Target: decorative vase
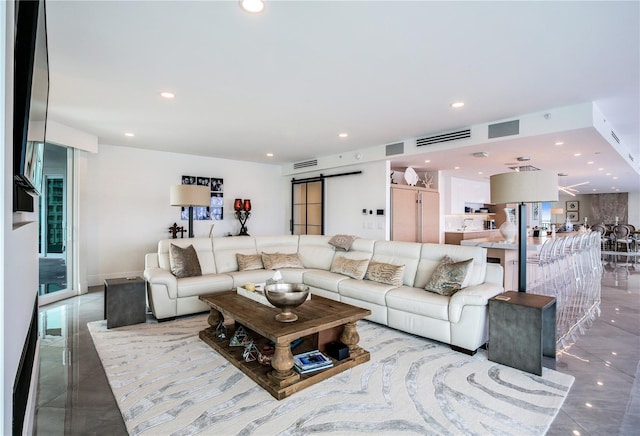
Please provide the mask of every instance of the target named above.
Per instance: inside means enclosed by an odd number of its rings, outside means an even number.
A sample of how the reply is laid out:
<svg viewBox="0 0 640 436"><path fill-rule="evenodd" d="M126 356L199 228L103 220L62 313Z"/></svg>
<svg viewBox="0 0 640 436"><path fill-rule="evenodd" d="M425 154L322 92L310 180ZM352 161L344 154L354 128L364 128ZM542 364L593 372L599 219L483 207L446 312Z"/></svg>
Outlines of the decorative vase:
<svg viewBox="0 0 640 436"><path fill-rule="evenodd" d="M510 209L505 207L504 211L506 216L506 221L500 226L499 230L501 234L504 238L507 243L514 243L517 232L517 226L512 222L511 218Z"/></svg>
<svg viewBox="0 0 640 436"><path fill-rule="evenodd" d="M569 232L573 231L573 225L569 219L568 217L566 220L565 227L565 231Z"/></svg>

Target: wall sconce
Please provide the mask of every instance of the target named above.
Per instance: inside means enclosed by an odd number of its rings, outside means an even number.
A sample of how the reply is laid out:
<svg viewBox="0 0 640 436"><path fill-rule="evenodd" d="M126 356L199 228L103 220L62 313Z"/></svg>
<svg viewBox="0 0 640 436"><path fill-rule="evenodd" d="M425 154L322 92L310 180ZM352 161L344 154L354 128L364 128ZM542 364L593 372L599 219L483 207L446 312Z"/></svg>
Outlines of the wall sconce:
<svg viewBox="0 0 640 436"><path fill-rule="evenodd" d="M250 216L251 206L251 199L235 199L234 204L235 216L239 221L241 225L239 236L250 236L247 232L246 222Z"/></svg>

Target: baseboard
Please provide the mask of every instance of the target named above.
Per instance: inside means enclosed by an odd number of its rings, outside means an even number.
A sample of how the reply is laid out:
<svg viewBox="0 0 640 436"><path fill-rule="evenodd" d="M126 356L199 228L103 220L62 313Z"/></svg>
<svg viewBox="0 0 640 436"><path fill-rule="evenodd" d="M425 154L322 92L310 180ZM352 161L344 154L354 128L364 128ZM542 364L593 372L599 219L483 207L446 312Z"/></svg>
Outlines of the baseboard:
<svg viewBox="0 0 640 436"><path fill-rule="evenodd" d="M90 275L87 277L88 287L99 286L103 286L105 279L111 279L127 277L143 277L143 271L130 271L128 272L124 272L105 274Z"/></svg>
<svg viewBox="0 0 640 436"><path fill-rule="evenodd" d="M40 362L40 337L38 337L34 356L34 363L31 376L31 381L29 389L29 393L25 413L22 434L24 436L30 436L34 434L37 400L37 393L39 376Z"/></svg>

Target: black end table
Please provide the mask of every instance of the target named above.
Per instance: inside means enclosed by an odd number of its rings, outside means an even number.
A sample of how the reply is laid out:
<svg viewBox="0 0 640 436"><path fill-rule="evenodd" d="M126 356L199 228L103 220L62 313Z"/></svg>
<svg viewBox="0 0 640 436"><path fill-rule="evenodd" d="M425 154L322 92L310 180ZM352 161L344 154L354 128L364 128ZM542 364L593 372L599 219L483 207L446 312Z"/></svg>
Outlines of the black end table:
<svg viewBox="0 0 640 436"><path fill-rule="evenodd" d="M107 328L111 328L146 322L146 305L145 282L143 278L139 277L127 278L106 279L104 286L104 318L107 319Z"/></svg>
<svg viewBox="0 0 640 436"><path fill-rule="evenodd" d="M522 292L509 291L496 296L489 300L489 333L488 356L489 360L538 375L542 375L542 365L555 368L556 338L556 299L552 297Z"/></svg>

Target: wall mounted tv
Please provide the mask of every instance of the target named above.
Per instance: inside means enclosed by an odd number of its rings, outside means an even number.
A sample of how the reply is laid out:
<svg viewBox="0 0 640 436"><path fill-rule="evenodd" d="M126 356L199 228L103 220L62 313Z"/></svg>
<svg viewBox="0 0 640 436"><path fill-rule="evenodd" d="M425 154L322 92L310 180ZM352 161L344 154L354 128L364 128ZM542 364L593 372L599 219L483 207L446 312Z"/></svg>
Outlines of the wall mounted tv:
<svg viewBox="0 0 640 436"><path fill-rule="evenodd" d="M13 129L14 173L14 210L24 210L17 199L24 198L24 192L36 196L40 193L42 181L43 159L49 91L49 79L45 4L45 0L18 0L16 4L15 35L14 68L14 124Z"/></svg>

